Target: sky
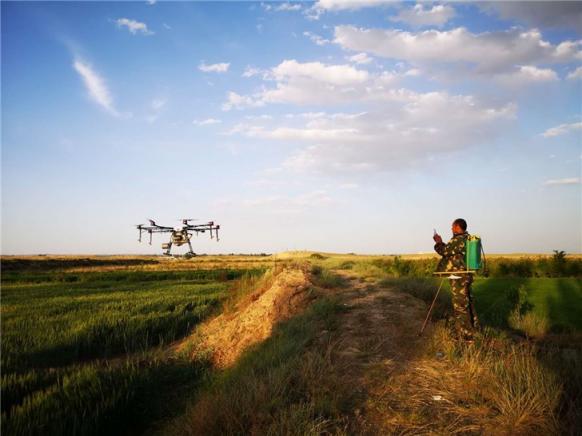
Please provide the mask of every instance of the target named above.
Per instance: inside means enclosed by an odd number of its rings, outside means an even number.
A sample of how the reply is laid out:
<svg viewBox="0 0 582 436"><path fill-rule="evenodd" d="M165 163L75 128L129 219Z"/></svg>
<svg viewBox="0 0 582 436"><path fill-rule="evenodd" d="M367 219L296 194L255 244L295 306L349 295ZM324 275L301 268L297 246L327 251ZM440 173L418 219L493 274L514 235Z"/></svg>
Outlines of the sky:
<svg viewBox="0 0 582 436"><path fill-rule="evenodd" d="M1 2L2 180L1 254L159 254L165 238L155 234L153 244L138 243L136 225L154 218L160 225L179 226L181 217L221 224L220 242L201 235L193 240L195 253L269 253L292 250L386 254L431 252L433 228L448 239L452 220L465 217L471 233L481 235L486 253L582 252L582 2L421 2L388 2L380 0L320 0L316 2Z"/></svg>

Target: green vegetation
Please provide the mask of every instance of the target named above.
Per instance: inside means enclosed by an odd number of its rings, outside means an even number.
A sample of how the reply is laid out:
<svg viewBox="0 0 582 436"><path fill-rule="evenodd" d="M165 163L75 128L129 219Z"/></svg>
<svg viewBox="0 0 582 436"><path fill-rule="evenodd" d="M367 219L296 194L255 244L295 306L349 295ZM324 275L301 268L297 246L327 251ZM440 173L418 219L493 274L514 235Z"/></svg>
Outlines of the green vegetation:
<svg viewBox="0 0 582 436"><path fill-rule="evenodd" d="M325 268L350 270L361 276L378 278L391 277L430 277L436 269L438 262L438 257L428 257L415 259L402 256L333 256L311 255L308 259L312 262ZM557 252L552 256L544 256L511 258L496 256L492 258L487 258L486 271L482 271L480 275L490 277L513 277L524 278L547 277L582 277L582 257L569 257L562 252Z"/></svg>
<svg viewBox="0 0 582 436"><path fill-rule="evenodd" d="M148 354L111 364L92 363L48 371L31 371L22 375L10 374L2 378L2 434L140 434L161 416L171 416L182 411L189 392L197 387L206 373L207 365L203 362L161 358Z"/></svg>
<svg viewBox="0 0 582 436"><path fill-rule="evenodd" d="M548 332L559 333L582 331L582 280L575 278L489 278L487 279L478 279L474 286L475 302L477 311L480 317L485 323L494 327L507 328L510 317L516 318L531 313L533 317L547 321Z"/></svg>
<svg viewBox="0 0 582 436"><path fill-rule="evenodd" d="M8 434L43 434L123 432L128 428L137 429L159 416L156 412L179 387L195 385L205 372L206 363L170 358L156 349L185 335L194 325L214 311L226 297L230 288L239 286L235 278L259 276L263 270L126 271L100 272L28 271L15 269L2 276L2 431Z"/></svg>
<svg viewBox="0 0 582 436"><path fill-rule="evenodd" d="M582 332L582 279L574 278L478 278L473 285L474 302L480 321L486 326L503 329L512 328L533 337L539 337L546 333L567 333ZM411 294L430 304L434 297L440 282L438 278L422 278L406 277L398 279L388 277L378 281L378 285L385 287L392 287ZM436 319L446 316L451 311L450 287L445 279L432 315Z"/></svg>

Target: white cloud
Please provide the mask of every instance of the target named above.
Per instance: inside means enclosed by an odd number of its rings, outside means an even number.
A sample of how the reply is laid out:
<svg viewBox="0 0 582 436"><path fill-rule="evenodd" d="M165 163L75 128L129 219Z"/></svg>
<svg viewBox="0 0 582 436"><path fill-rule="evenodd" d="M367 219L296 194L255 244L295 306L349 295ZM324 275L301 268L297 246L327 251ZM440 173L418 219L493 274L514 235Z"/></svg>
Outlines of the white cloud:
<svg viewBox="0 0 582 436"><path fill-rule="evenodd" d="M418 3L414 7L401 10L396 16L390 18L391 21L398 22L403 22L413 27L436 26L441 27L456 15L454 8L449 5L435 5L431 8L426 7L422 4Z"/></svg>
<svg viewBox="0 0 582 436"><path fill-rule="evenodd" d="M545 186L569 185L576 185L581 183L581 181L579 177L570 177L572 178L552 179L547 180L542 184Z"/></svg>
<svg viewBox="0 0 582 436"><path fill-rule="evenodd" d="M248 78L253 77L259 75L263 76L263 79L266 79L268 76L268 72L269 71L258 68L251 66L247 66L244 71L242 75L242 77Z"/></svg>
<svg viewBox="0 0 582 436"><path fill-rule="evenodd" d="M298 11L302 9L302 8L301 4L297 3L293 3L285 2L275 8L276 11Z"/></svg>
<svg viewBox="0 0 582 436"><path fill-rule="evenodd" d="M195 120L194 119L193 124L200 126L210 125L217 124L221 123L222 121L218 119L212 118L207 118L209 119L199 120Z"/></svg>
<svg viewBox="0 0 582 436"><path fill-rule="evenodd" d="M435 65L452 64L463 64L481 73L500 73L511 69L516 65L529 65L539 63L567 62L582 58L581 46L582 41L567 41L554 45L542 39L542 35L537 30L523 31L515 28L507 31L488 32L475 34L464 28L458 28L446 31L430 30L419 32L409 32L391 29L365 29L352 26L336 26L334 43L348 50L371 53L384 58L397 59L419 64L430 63Z"/></svg>
<svg viewBox="0 0 582 436"><path fill-rule="evenodd" d="M394 4L396 2L393 0L318 0L314 6L314 8L322 10L331 11L350 10L354 10L383 5L390 4L390 3Z"/></svg>
<svg viewBox="0 0 582 436"><path fill-rule="evenodd" d="M351 11L365 8L381 6L383 5L397 3L393 0L319 0L310 8L305 9L304 13L306 17L311 20L318 20L322 14L328 11L343 11L347 10Z"/></svg>
<svg viewBox="0 0 582 436"><path fill-rule="evenodd" d="M146 118L147 121L151 123L155 122L157 120L164 109L167 103L167 99L163 98L156 98L151 101L150 106L152 113L149 114Z"/></svg>
<svg viewBox="0 0 582 436"><path fill-rule="evenodd" d="M401 100L378 106L367 112L353 113L308 113L286 119L286 123L268 127L263 124L250 123L238 125L231 133L237 133L251 138L277 140L305 145L287 159L284 164L286 168L299 171L334 173L338 172L381 171L409 165L430 154L458 150L491 140L497 134L503 131L504 125L515 116L515 105L510 104L498 107L488 106L470 96L450 95L442 92L418 93L409 91L401 93ZM302 119L306 121L297 124Z"/></svg>
<svg viewBox="0 0 582 436"><path fill-rule="evenodd" d="M308 31L304 31L306 32L303 32L303 35L309 38L313 42L318 45L322 46L331 43L331 41L322 37L321 36Z"/></svg>
<svg viewBox="0 0 582 436"><path fill-rule="evenodd" d="M417 77L421 75L421 71L419 69L415 68L412 68L407 70L402 74L406 77Z"/></svg>
<svg viewBox="0 0 582 436"><path fill-rule="evenodd" d="M114 106L112 97L107 87L104 79L96 72L93 69L90 65L78 59L76 59L73 64L73 68L81 77L88 93L91 99L101 106L108 112L113 115L118 116L120 115Z"/></svg>
<svg viewBox="0 0 582 436"><path fill-rule="evenodd" d="M228 100L223 106L224 111L234 108L255 107L270 103L289 103L301 105L312 104L339 104L370 101L402 101L407 99L410 91L402 89L394 89L394 85L408 73L406 71L398 72L388 71L372 74L367 71L348 64L331 65L318 62L301 63L295 60L286 60L263 75L276 83L275 87L263 89L253 95L242 96L234 92L228 95Z"/></svg>
<svg viewBox="0 0 582 436"><path fill-rule="evenodd" d="M153 100L152 99L151 105L152 109L156 110L157 111L161 110L166 104L167 102L167 100L163 98L157 98Z"/></svg>
<svg viewBox="0 0 582 436"><path fill-rule="evenodd" d="M348 60L355 63L360 64L368 64L370 63L374 60L366 54L362 52L349 57Z"/></svg>
<svg viewBox="0 0 582 436"><path fill-rule="evenodd" d="M286 60L273 69L273 74L277 80L284 80L284 79L305 77L310 78L333 85L347 85L365 82L368 78L369 74L364 70L360 70L348 65L327 65L320 62L313 62L301 63L294 60Z"/></svg>
<svg viewBox="0 0 582 436"><path fill-rule="evenodd" d="M230 66L230 63L223 63L209 64L205 64L203 61L198 67L200 71L207 72L223 73L227 72Z"/></svg>
<svg viewBox="0 0 582 436"><path fill-rule="evenodd" d="M228 111L232 109L241 109L247 107L257 107L265 105L260 99L247 96L240 95L232 91L228 93L227 101L222 105L222 111Z"/></svg>
<svg viewBox="0 0 582 436"><path fill-rule="evenodd" d="M567 79L572 80L582 79L582 67L579 67L575 70L571 72L567 75Z"/></svg>
<svg viewBox="0 0 582 436"><path fill-rule="evenodd" d="M558 76L554 70L546 68L544 69L529 65L516 67L514 71L509 73L504 73L496 75L495 77L500 83L511 86L525 85L535 83L542 83L555 81L559 80Z"/></svg>
<svg viewBox="0 0 582 436"><path fill-rule="evenodd" d="M145 23L136 21L136 20L125 18L120 18L115 21L119 28L126 27L130 33L135 34L133 35L140 33L146 35L153 35L155 32L150 31Z"/></svg>
<svg viewBox="0 0 582 436"><path fill-rule="evenodd" d="M147 4L150 5L155 5L157 2L157 0L147 0Z"/></svg>
<svg viewBox="0 0 582 436"><path fill-rule="evenodd" d="M562 124L558 126L548 129L541 135L546 138L558 136L566 134L573 131L582 129L582 122L575 122L577 123Z"/></svg>
<svg viewBox="0 0 582 436"><path fill-rule="evenodd" d="M315 208L327 207L335 202L326 190L315 190L309 192L293 195L273 195L252 199L242 200L242 206L260 210L264 213L283 214L297 214L313 210Z"/></svg>

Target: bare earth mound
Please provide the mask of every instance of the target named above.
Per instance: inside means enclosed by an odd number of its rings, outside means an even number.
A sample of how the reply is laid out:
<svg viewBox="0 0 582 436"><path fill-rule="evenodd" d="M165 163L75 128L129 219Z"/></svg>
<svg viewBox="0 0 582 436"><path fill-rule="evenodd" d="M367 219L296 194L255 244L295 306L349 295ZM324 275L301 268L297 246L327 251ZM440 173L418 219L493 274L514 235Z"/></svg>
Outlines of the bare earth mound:
<svg viewBox="0 0 582 436"><path fill-rule="evenodd" d="M304 307L308 299L309 280L308 273L300 269L284 269L275 278L271 287L259 294L254 294L250 303L230 313L223 314L201 325L195 333L199 338L196 348L195 353L202 351L210 352L215 366L221 368L228 367L235 363L241 354L249 347L268 338L271 334L274 325L278 322L288 319Z"/></svg>

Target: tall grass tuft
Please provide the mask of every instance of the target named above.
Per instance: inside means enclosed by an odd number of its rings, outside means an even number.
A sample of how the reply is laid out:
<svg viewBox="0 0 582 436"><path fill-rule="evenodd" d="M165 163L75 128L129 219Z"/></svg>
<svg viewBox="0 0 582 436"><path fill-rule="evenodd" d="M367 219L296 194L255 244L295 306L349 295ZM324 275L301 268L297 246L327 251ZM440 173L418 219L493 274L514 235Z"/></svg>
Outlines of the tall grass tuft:
<svg viewBox="0 0 582 436"><path fill-rule="evenodd" d="M528 344L512 345L500 357L488 354L483 358L484 378L489 380L491 389L489 396L499 414L496 420L501 428L508 433L533 434L556 434L558 427L557 412L562 391L562 387L554 373L542 365L536 355L536 350Z"/></svg>

